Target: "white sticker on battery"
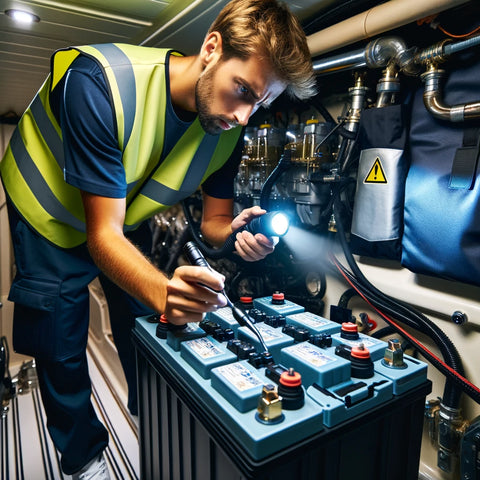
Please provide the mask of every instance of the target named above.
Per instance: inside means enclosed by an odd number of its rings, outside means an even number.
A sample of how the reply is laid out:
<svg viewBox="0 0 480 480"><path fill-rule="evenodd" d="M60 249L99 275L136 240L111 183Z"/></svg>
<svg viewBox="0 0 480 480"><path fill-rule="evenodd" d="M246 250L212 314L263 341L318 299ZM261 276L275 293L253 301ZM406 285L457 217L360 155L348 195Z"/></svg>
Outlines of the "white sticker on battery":
<svg viewBox="0 0 480 480"><path fill-rule="evenodd" d="M197 331L198 329L198 323L192 322L186 324L186 327L181 330L179 330L179 333L183 334L187 333L191 333Z"/></svg>
<svg viewBox="0 0 480 480"><path fill-rule="evenodd" d="M306 312L293 315L290 317L302 323L307 326L315 328L319 326L323 326L329 322L329 320L323 318L315 315L309 312Z"/></svg>
<svg viewBox="0 0 480 480"><path fill-rule="evenodd" d="M187 343L196 354L203 358L210 358L219 355L223 353L217 346L212 343L210 339L206 338L201 338L185 342Z"/></svg>
<svg viewBox="0 0 480 480"><path fill-rule="evenodd" d="M274 340L279 338L283 335L281 331L273 328L263 323L258 323L260 324L256 324L256 326L263 338L265 342L269 341L270 340Z"/></svg>
<svg viewBox="0 0 480 480"><path fill-rule="evenodd" d="M217 368L217 372L222 375L225 379L239 391L244 391L258 386L263 385L263 381L254 373L246 368L241 364L235 363L237 364L231 364L220 367Z"/></svg>
<svg viewBox="0 0 480 480"><path fill-rule="evenodd" d="M346 344L352 346L357 346L361 344L363 344L363 346L369 348L367 347L378 345L378 342L374 340L369 339L369 337L361 337L360 339L356 340L351 340L342 338L341 341Z"/></svg>
<svg viewBox="0 0 480 480"><path fill-rule="evenodd" d="M234 320L233 314L231 308L222 308L216 311L219 316L227 320Z"/></svg>
<svg viewBox="0 0 480 480"><path fill-rule="evenodd" d="M335 361L335 359L327 355L317 348L311 345L305 343L301 343L293 346L289 348L289 352L294 352L295 355L301 358L305 361L317 367L325 365L331 362Z"/></svg>

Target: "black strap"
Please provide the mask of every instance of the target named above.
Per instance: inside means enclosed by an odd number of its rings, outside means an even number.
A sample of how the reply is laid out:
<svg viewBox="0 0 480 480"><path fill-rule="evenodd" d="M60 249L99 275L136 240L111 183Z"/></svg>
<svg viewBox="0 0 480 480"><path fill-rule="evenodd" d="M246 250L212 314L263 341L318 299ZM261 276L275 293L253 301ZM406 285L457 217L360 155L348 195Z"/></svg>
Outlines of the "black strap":
<svg viewBox="0 0 480 480"><path fill-rule="evenodd" d="M464 130L463 142L462 147L457 149L453 163L451 173L449 184L449 188L454 189L462 189L469 190L473 189L476 176L476 171L480 148L480 127L471 127Z"/></svg>

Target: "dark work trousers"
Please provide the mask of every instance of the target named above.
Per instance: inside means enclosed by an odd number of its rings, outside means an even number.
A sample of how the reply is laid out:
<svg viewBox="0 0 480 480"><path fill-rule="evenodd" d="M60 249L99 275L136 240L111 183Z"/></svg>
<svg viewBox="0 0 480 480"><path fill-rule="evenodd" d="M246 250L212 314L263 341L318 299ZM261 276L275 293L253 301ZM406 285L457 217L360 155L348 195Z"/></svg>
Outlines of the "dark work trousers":
<svg viewBox="0 0 480 480"><path fill-rule="evenodd" d="M91 387L86 354L89 317L89 297L88 284L100 273L92 260L85 245L69 249L58 248L33 231L9 204L9 216L17 270L8 298L15 303L14 313L13 344L15 351L35 357L40 390L47 417L47 427L56 447L62 455L61 462L63 472L72 475L105 449L108 442L108 433L97 417L91 402ZM112 331L129 387L129 406L136 414L136 385L134 355L130 334L135 317L152 312L103 277L102 281L106 291L107 301L115 299L110 305ZM150 238L148 225L138 230L133 236L147 238L146 247L148 251ZM133 242L139 246L139 239L134 237ZM121 306L121 315L117 316Z"/></svg>

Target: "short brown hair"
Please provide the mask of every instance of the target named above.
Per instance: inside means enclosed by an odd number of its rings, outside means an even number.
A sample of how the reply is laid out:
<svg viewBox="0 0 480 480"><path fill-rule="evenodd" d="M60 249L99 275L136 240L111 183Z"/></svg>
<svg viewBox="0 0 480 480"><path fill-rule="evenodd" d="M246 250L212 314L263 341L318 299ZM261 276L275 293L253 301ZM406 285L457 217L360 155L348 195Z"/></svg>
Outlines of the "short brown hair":
<svg viewBox="0 0 480 480"><path fill-rule="evenodd" d="M271 64L279 79L287 83L286 92L291 96L305 101L316 93L316 81L313 71L310 53L305 34L298 20L289 10L286 5L275 0L232 0L223 9L210 27L208 33L216 31L222 35L223 58L228 59L234 57L245 59L253 55L265 58Z"/></svg>

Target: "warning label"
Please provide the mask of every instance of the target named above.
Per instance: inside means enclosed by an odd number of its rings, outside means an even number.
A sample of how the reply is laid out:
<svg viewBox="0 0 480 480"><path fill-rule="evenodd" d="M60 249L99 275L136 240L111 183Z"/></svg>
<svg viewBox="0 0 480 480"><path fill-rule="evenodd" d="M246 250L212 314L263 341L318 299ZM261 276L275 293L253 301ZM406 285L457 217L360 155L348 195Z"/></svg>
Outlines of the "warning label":
<svg viewBox="0 0 480 480"><path fill-rule="evenodd" d="M364 183L387 183L387 179L379 158L378 155L375 159L374 163L364 180Z"/></svg>

